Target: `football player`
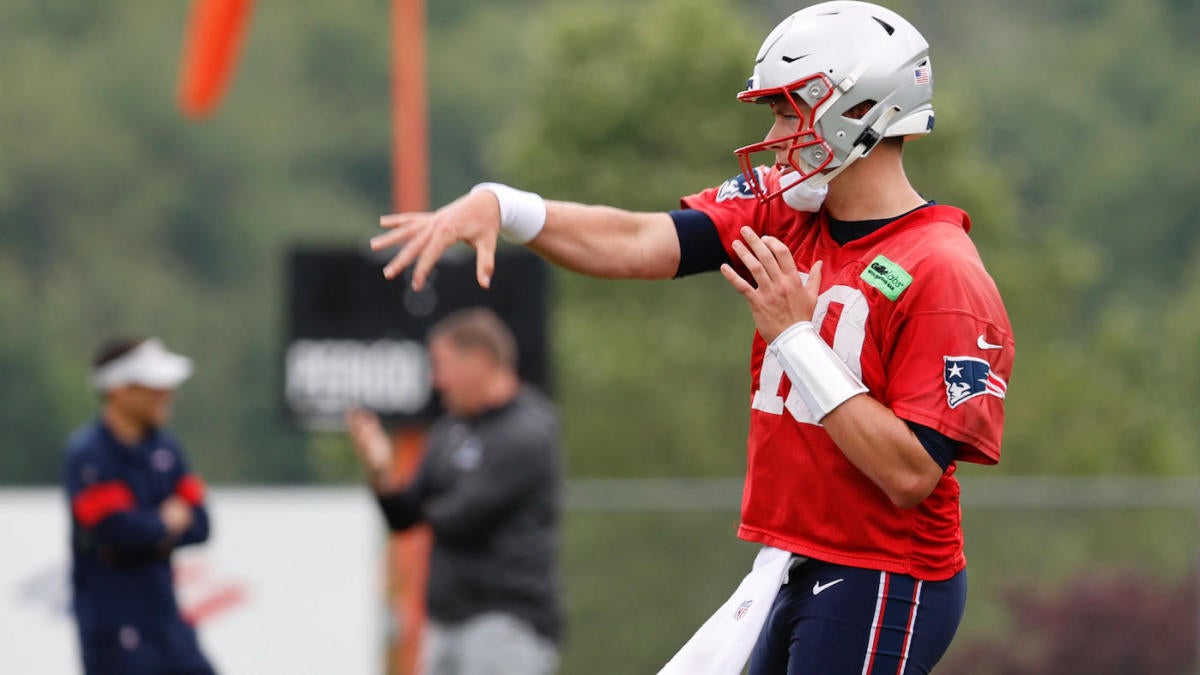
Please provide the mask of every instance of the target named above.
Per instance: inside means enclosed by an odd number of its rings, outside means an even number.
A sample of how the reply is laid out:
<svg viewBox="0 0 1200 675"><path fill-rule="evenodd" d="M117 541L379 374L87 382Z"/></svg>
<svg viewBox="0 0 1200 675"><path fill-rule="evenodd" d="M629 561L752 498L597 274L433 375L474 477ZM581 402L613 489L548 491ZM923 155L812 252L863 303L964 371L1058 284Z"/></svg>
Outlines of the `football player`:
<svg viewBox="0 0 1200 675"><path fill-rule="evenodd" d="M554 263L577 272L605 278L669 278L719 270L747 301L757 327L752 347L748 461L739 537L789 554L782 585L766 604L737 603L730 622L759 616L749 671L754 674L929 673L949 646L965 608L966 582L956 462L994 463L999 460L1006 388L1015 353L1012 330L999 294L968 235L972 223L964 211L928 200L909 183L903 168L903 143L934 130L933 73L926 40L907 20L885 8L865 2L837 1L813 5L786 18L765 38L741 101L759 104L773 119L765 140L736 150L744 172L724 184L684 198L678 211L647 213L549 200L508 186L488 182L436 212L384 215L374 248L401 247L383 271L391 279L412 265L414 288L421 288L442 251L461 240L476 248L478 283L489 285L497 235L527 246ZM692 665L678 672L718 672Z"/></svg>

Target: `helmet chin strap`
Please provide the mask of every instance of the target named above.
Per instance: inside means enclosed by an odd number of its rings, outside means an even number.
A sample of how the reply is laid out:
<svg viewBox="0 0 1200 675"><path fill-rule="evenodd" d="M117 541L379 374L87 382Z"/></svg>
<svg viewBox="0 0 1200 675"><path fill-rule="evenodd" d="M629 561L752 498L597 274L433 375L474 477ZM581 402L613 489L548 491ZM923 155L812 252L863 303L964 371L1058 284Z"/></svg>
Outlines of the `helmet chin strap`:
<svg viewBox="0 0 1200 675"><path fill-rule="evenodd" d="M819 189L826 186L853 162L867 154L883 137L883 133L894 117L900 113L900 108L896 106L891 106L880 115L876 122L867 129L871 134L864 133L863 135L877 139L874 143L859 141L839 166L829 171L810 178L807 182L814 188Z"/></svg>

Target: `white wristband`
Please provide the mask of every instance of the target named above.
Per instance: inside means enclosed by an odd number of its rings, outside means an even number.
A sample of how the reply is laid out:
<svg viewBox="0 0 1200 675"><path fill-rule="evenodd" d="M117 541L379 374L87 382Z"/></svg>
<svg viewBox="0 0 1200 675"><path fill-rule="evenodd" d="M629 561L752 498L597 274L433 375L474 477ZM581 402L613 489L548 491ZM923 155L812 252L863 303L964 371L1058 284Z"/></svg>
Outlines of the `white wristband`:
<svg viewBox="0 0 1200 675"><path fill-rule="evenodd" d="M483 190L489 190L494 194L499 204L500 216L500 235L507 241L517 244L525 244L535 238L545 226L546 210L545 203L541 196L535 193L519 190L500 183L486 182L475 185L471 190L471 194Z"/></svg>
<svg viewBox="0 0 1200 675"><path fill-rule="evenodd" d="M819 421L839 405L855 395L868 391L861 381L819 335L809 320L792 325L772 341L767 350L779 361L796 391Z"/></svg>

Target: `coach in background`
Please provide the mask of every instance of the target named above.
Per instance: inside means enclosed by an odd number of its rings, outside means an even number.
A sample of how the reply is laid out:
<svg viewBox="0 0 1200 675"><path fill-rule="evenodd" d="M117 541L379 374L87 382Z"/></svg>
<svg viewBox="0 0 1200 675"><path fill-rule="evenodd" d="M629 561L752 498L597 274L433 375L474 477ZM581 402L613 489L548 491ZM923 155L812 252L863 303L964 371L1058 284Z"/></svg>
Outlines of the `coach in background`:
<svg viewBox="0 0 1200 675"><path fill-rule="evenodd" d="M346 415L349 432L391 530L398 532L425 521L434 532L427 595L428 624L423 646L425 675L544 675L556 671L562 619L557 578L557 555L561 481L559 427L556 411L542 395L520 382L516 369L516 344L512 333L493 312L478 307L451 314L434 326L428 339L434 386L447 413L431 427L425 456L414 480L402 489L389 485L391 444L376 415L354 410Z"/></svg>
<svg viewBox="0 0 1200 675"><path fill-rule="evenodd" d="M210 526L204 503L204 484L189 470L179 443L162 428L170 414L173 391L193 372L191 360L168 351L159 339L113 339L98 349L90 381L103 398L99 417L75 432L67 442L64 476L72 516L73 604L80 634L84 669L86 675L210 675L215 672L199 648L194 630L179 613L172 580L171 554L177 547L206 541Z"/></svg>

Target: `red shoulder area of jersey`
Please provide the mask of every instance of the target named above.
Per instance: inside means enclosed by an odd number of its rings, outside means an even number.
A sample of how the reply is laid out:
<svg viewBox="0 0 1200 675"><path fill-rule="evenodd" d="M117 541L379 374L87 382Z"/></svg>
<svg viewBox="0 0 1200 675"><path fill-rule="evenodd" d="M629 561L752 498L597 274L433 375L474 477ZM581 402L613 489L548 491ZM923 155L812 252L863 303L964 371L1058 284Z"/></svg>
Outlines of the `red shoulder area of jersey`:
<svg viewBox="0 0 1200 675"><path fill-rule="evenodd" d="M880 349L880 372L888 375L880 381L879 399L903 419L929 426L964 444L959 460L995 464L1000 455L1004 400L1014 357L1013 332L1001 296L967 232L971 224L966 214L952 207L934 206L915 212L888 235L869 244L863 239L861 286L872 305L869 329ZM864 353L864 365L869 365L868 354Z"/></svg>
<svg viewBox="0 0 1200 675"><path fill-rule="evenodd" d="M963 310L961 303L983 297L998 301L999 294L968 232L971 226L970 218L963 210L949 206L935 205L918 210L894 224L843 247L851 251L860 246L883 256L898 269L912 276L914 286L900 298L908 311L929 310ZM990 303L985 314L991 316L998 310L1003 314L1003 308ZM863 260L869 267L876 261Z"/></svg>
<svg viewBox="0 0 1200 675"><path fill-rule="evenodd" d="M797 211L789 207L780 199L775 199L765 204L758 200L744 175L738 174L715 187L681 198L680 203L683 208L699 210L707 215L715 225L722 243L738 271L743 272L737 257L732 251L732 242L741 238L740 229L749 225L757 234L776 236L783 239L785 234L803 231L815 221L816 214ZM779 188L779 171L774 168L761 166L755 168L756 179L769 191Z"/></svg>
<svg viewBox="0 0 1200 675"><path fill-rule="evenodd" d="M940 222L954 225L969 233L972 223L968 214L963 210L953 206L934 204L914 211L911 215L920 223Z"/></svg>

